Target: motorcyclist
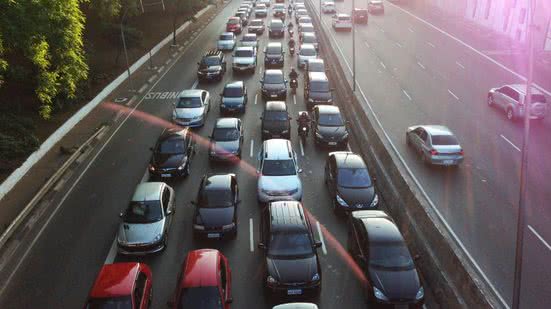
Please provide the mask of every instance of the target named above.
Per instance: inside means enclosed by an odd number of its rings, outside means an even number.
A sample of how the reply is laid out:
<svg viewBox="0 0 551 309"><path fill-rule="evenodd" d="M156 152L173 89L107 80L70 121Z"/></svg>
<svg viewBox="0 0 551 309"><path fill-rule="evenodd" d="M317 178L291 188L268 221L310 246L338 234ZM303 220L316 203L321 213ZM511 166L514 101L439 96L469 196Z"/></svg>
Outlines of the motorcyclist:
<svg viewBox="0 0 551 309"><path fill-rule="evenodd" d="M288 42L288 47L290 48L294 48L295 46L295 40L291 37Z"/></svg>
<svg viewBox="0 0 551 309"><path fill-rule="evenodd" d="M302 111L297 119L299 133L300 132L304 126L306 128L306 132L308 135L310 122L311 120L307 112L303 111L303 113Z"/></svg>
<svg viewBox="0 0 551 309"><path fill-rule="evenodd" d="M291 81L299 79L298 78L298 74L294 68L291 68L291 70L289 74L289 78Z"/></svg>
<svg viewBox="0 0 551 309"><path fill-rule="evenodd" d="M287 27L289 31L292 30L293 30L294 24L293 26L292 19L287 26Z"/></svg>

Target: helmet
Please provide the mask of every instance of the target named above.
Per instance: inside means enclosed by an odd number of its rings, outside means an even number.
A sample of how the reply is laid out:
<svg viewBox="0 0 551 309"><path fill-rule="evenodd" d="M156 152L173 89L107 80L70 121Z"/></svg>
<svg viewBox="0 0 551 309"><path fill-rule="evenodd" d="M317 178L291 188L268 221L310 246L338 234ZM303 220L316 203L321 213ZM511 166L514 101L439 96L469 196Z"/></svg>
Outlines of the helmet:
<svg viewBox="0 0 551 309"><path fill-rule="evenodd" d="M302 114L299 116L306 117L308 116L306 112L304 111L300 113Z"/></svg>

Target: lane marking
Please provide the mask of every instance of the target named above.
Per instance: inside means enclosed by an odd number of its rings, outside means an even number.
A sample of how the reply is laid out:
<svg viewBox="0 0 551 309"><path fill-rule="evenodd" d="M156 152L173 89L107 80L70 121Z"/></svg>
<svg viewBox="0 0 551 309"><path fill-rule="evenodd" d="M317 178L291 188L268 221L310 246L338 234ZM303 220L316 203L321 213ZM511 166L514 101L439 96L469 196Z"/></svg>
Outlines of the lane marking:
<svg viewBox="0 0 551 309"><path fill-rule="evenodd" d="M160 73L164 70L165 66L166 65L162 65L162 66L158 68L157 72Z"/></svg>
<svg viewBox="0 0 551 309"><path fill-rule="evenodd" d="M322 244L322 250L325 256L326 254L327 256L327 251L323 235L321 231L320 225L318 220L317 222L316 220L316 224L320 240Z"/></svg>
<svg viewBox="0 0 551 309"><path fill-rule="evenodd" d="M113 122L117 122L123 114L122 110L121 110L117 112L115 118L114 116Z"/></svg>
<svg viewBox="0 0 551 309"><path fill-rule="evenodd" d="M293 94L293 100L295 106L297 103L296 98L296 94Z"/></svg>
<svg viewBox="0 0 551 309"><path fill-rule="evenodd" d="M368 42L366 41L364 41L364 45L365 44L367 48L370 48L370 46Z"/></svg>
<svg viewBox="0 0 551 309"><path fill-rule="evenodd" d="M171 56L173 58L175 58L178 54L178 52L174 52Z"/></svg>
<svg viewBox="0 0 551 309"><path fill-rule="evenodd" d="M250 148L250 156L252 159L253 155L254 143L254 139L251 139Z"/></svg>
<svg viewBox="0 0 551 309"><path fill-rule="evenodd" d="M253 218L249 218L249 232L250 248L250 252L254 252L254 241L253 230L254 232L253 223Z"/></svg>
<svg viewBox="0 0 551 309"><path fill-rule="evenodd" d="M551 250L551 245L547 242L545 240L531 225L528 225L529 230L545 245L550 252Z"/></svg>
<svg viewBox="0 0 551 309"><path fill-rule="evenodd" d="M418 60L417 64L424 70L426 69L424 65L420 62Z"/></svg>
<svg viewBox="0 0 551 309"><path fill-rule="evenodd" d="M458 96L453 93L450 89L448 89L448 93L454 97L455 99L459 101L459 100Z"/></svg>
<svg viewBox="0 0 551 309"><path fill-rule="evenodd" d="M255 94L254 104L257 105L258 94L259 93Z"/></svg>
<svg viewBox="0 0 551 309"><path fill-rule="evenodd" d="M125 105L128 106L129 106L136 100L137 96L133 96L130 100L127 101Z"/></svg>
<svg viewBox="0 0 551 309"><path fill-rule="evenodd" d="M157 78L157 74L152 75L148 80L148 83L151 83Z"/></svg>
<svg viewBox="0 0 551 309"><path fill-rule="evenodd" d="M407 98L411 101L412 101L412 99L410 95L408 94L406 90L402 89L402 91Z"/></svg>
<svg viewBox="0 0 551 309"><path fill-rule="evenodd" d="M149 171L147 167L140 181L140 183L143 183L148 181L149 179Z"/></svg>
<svg viewBox="0 0 551 309"><path fill-rule="evenodd" d="M168 65L170 63L171 59L170 58L165 61L165 65Z"/></svg>
<svg viewBox="0 0 551 309"><path fill-rule="evenodd" d="M104 262L104 264L112 264L114 261L116 257L117 253L117 237L115 237L109 251L107 256Z"/></svg>
<svg viewBox="0 0 551 309"><path fill-rule="evenodd" d="M380 63L383 68L386 69L386 65L381 61Z"/></svg>
<svg viewBox="0 0 551 309"><path fill-rule="evenodd" d="M395 42L395 45L399 47L400 48L404 47L401 45L403 44L398 43L400 42Z"/></svg>
<svg viewBox="0 0 551 309"><path fill-rule="evenodd" d="M301 152L301 154L304 158L305 153L304 155L304 149L302 141L302 139L299 139L299 143Z"/></svg>
<svg viewBox="0 0 551 309"><path fill-rule="evenodd" d="M465 66L460 63L459 61L456 61L456 63L460 68L465 69Z"/></svg>
<svg viewBox="0 0 551 309"><path fill-rule="evenodd" d="M408 30L412 33L414 33L414 30L410 27L408 27Z"/></svg>
<svg viewBox="0 0 551 309"><path fill-rule="evenodd" d="M507 142L519 152L521 152L521 149L518 147L511 141L502 134L499 136L502 138Z"/></svg>
<svg viewBox="0 0 551 309"><path fill-rule="evenodd" d="M142 86L138 91L139 94L143 93L147 88L148 86L147 82L146 84L142 85Z"/></svg>
<svg viewBox="0 0 551 309"><path fill-rule="evenodd" d="M429 42L426 43L433 48L437 47L433 44L434 43Z"/></svg>
<svg viewBox="0 0 551 309"><path fill-rule="evenodd" d="M199 81L197 79L192 86L192 89L196 89L198 85Z"/></svg>

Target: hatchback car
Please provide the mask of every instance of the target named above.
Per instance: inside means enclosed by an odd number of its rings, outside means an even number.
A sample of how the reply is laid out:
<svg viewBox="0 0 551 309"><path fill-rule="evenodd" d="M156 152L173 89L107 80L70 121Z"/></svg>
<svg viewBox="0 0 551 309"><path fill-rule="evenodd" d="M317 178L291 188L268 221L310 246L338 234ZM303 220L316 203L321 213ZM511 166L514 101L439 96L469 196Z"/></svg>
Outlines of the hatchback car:
<svg viewBox="0 0 551 309"><path fill-rule="evenodd" d="M276 296L286 296L290 297L305 296L316 296L320 293L322 276L321 269L317 252L317 248L321 247L322 243L315 240L310 221L300 202L294 201L277 201L269 204L261 213L260 232L261 241L258 246L265 255L265 284L267 291Z"/></svg>
<svg viewBox="0 0 551 309"><path fill-rule="evenodd" d="M225 51L232 50L235 48L236 42L236 38L234 33L230 32L225 32L221 34L220 34L219 38L217 42L217 46L218 50Z"/></svg>
<svg viewBox="0 0 551 309"><path fill-rule="evenodd" d="M267 17L268 11L268 10L265 4L263 3L258 3L255 8L255 18L263 18Z"/></svg>
<svg viewBox="0 0 551 309"><path fill-rule="evenodd" d="M318 57L317 52L314 45L312 44L302 44L300 47L300 51L298 52L297 63L297 67L302 68L304 68L308 59L314 59Z"/></svg>
<svg viewBox="0 0 551 309"><path fill-rule="evenodd" d="M298 22L298 20L302 17L308 17L308 13L306 9L300 8L295 11L295 22L299 23Z"/></svg>
<svg viewBox="0 0 551 309"><path fill-rule="evenodd" d="M172 220L172 216L175 210L175 194L173 189L169 186L162 182L146 182L138 185L130 202L124 212L120 214L122 221L120 225L117 238L118 250L119 253L129 255L143 255L158 252L166 248L169 228Z"/></svg>
<svg viewBox="0 0 551 309"><path fill-rule="evenodd" d="M351 256L363 271L366 279L366 295L368 302L378 305L384 305L396 307L400 306L421 308L424 301L424 290L414 262L407 247L403 237L393 220L385 212L376 210L353 211L349 217L348 250Z"/></svg>
<svg viewBox="0 0 551 309"><path fill-rule="evenodd" d="M330 1L327 1L322 3L321 9L324 14L332 14L336 13L336 6L334 2Z"/></svg>
<svg viewBox="0 0 551 309"><path fill-rule="evenodd" d="M345 151L341 152L330 152L325 164L325 182L328 188L328 191L332 198L334 211L339 214L348 211L366 209L376 209L379 201L378 196L375 192L374 183L370 175L366 165L361 156L351 152Z"/></svg>
<svg viewBox="0 0 551 309"><path fill-rule="evenodd" d="M219 174L215 175L205 175L201 181L196 201L191 201L195 208L195 213L193 219L193 232L196 237L205 237L209 239L221 239L227 237L235 238L237 235L237 207L240 202L239 197L239 191L236 176L233 174Z"/></svg>
<svg viewBox="0 0 551 309"><path fill-rule="evenodd" d="M508 119L512 121L524 117L525 109L526 85L518 84L506 85L498 88L494 88L489 91L487 102L488 106L493 107L497 107L505 112ZM548 105L544 94L534 87L532 90L532 97L530 111L530 119L541 119L545 118L548 109Z"/></svg>
<svg viewBox="0 0 551 309"><path fill-rule="evenodd" d="M368 10L363 8L354 8L352 12L352 14L353 22L357 24L367 24L368 22Z"/></svg>
<svg viewBox="0 0 551 309"><path fill-rule="evenodd" d="M264 111L261 117L262 122L261 126L262 134L262 140L274 138L284 138L290 140L290 122L291 118L288 113L286 103L283 101L267 101Z"/></svg>
<svg viewBox="0 0 551 309"><path fill-rule="evenodd" d="M281 200L302 200L302 183L298 175L302 170L298 168L298 160L289 140L283 139L270 139L263 142L263 145L258 157L259 167L258 171L257 192L258 199L261 204Z"/></svg>
<svg viewBox="0 0 551 309"><path fill-rule="evenodd" d="M332 89L330 86L329 80L324 72L311 72L307 74L307 78L304 84L304 101L306 102L306 106L308 110L312 110L315 105L320 105L322 104L331 105L333 101L332 93Z"/></svg>
<svg viewBox="0 0 551 309"><path fill-rule="evenodd" d="M213 161L237 161L241 157L243 138L243 127L240 119L236 118L220 118L217 119L210 138L209 149L209 159Z"/></svg>
<svg viewBox="0 0 551 309"><path fill-rule="evenodd" d="M241 44L241 46L254 47L256 50L258 46L258 39L256 34L252 33L250 33L243 35L240 42Z"/></svg>
<svg viewBox="0 0 551 309"><path fill-rule="evenodd" d="M262 35L263 34L265 30L265 26L263 20L261 19L254 19L249 23L248 28L248 32L250 33L254 33L258 35Z"/></svg>
<svg viewBox="0 0 551 309"><path fill-rule="evenodd" d="M171 178L189 175L191 167L192 159L195 153L195 144L190 129L186 128L181 130L175 129L170 129L163 131L154 147L150 148L152 155L148 168L150 177L154 179L165 178Z"/></svg>
<svg viewBox="0 0 551 309"><path fill-rule="evenodd" d="M246 27L248 23L248 9L239 9L235 14L235 15L233 16L238 17L241 19L242 27Z"/></svg>
<svg viewBox="0 0 551 309"><path fill-rule="evenodd" d="M191 251L188 253L177 280L177 286L172 299L169 303L170 308L176 309L185 308L205 308L230 309L230 305L233 301L232 296L231 284L232 280L230 265L226 257L219 251L215 249L201 249Z"/></svg>
<svg viewBox="0 0 551 309"><path fill-rule="evenodd" d="M312 24L313 22L311 17L307 16L304 16L300 17L297 21L297 22L300 28L300 25L305 24Z"/></svg>
<svg viewBox="0 0 551 309"><path fill-rule="evenodd" d="M311 32L303 32L301 38L300 37L301 44L311 44L315 46L316 51L319 51L319 46L318 41L316 37L315 33Z"/></svg>
<svg viewBox="0 0 551 309"><path fill-rule="evenodd" d="M464 159L464 152L456 137L447 127L438 125L422 125L409 127L406 132L406 139L407 145L412 147L415 151L419 153L423 161L427 164L450 166L458 166Z"/></svg>
<svg viewBox="0 0 551 309"><path fill-rule="evenodd" d="M241 46L236 48L234 52L233 57L232 69L234 73L247 71L251 73L254 73L257 63L257 56L256 47L246 46Z"/></svg>
<svg viewBox="0 0 551 309"><path fill-rule="evenodd" d="M261 90L263 98L268 99L281 99L285 100L287 96L287 81L285 78L282 70L269 69L269 70L264 71L264 75L260 82L262 86Z"/></svg>
<svg viewBox="0 0 551 309"><path fill-rule="evenodd" d="M239 112L244 113L248 102L248 96L247 89L243 81L238 81L226 84L223 91L220 95L221 96L220 111L222 114L226 113Z"/></svg>
<svg viewBox="0 0 551 309"><path fill-rule="evenodd" d="M178 101L174 105L172 116L173 122L178 125L192 127L200 127L204 125L210 108L210 95L207 90L192 89L182 91L179 95Z"/></svg>
<svg viewBox="0 0 551 309"><path fill-rule="evenodd" d="M287 10L286 6L283 4L274 4L272 8L273 16L274 17L280 18L286 16Z"/></svg>
<svg viewBox="0 0 551 309"><path fill-rule="evenodd" d="M308 59L305 69L306 69L305 73L307 77L309 73L316 72L326 73L326 68L323 59L315 58L317 59Z"/></svg>
<svg viewBox="0 0 551 309"><path fill-rule="evenodd" d="M284 65L284 53L282 45L280 42L269 42L265 49L264 50L264 63L266 67L283 67Z"/></svg>
<svg viewBox="0 0 551 309"><path fill-rule="evenodd" d="M345 30L346 31L351 31L352 29L352 20L349 14L337 14L333 16L332 25L335 31Z"/></svg>
<svg viewBox="0 0 551 309"><path fill-rule="evenodd" d="M151 306L152 290L152 274L150 269L146 264L133 262L126 263L116 263L103 265L98 275L90 292L84 309L111 308L146 309Z"/></svg>
<svg viewBox="0 0 551 309"><path fill-rule="evenodd" d="M226 61L223 52L216 50L207 52L202 58L201 61L196 64L198 64L197 77L200 82L205 81L216 80L221 81L226 71Z"/></svg>
<svg viewBox="0 0 551 309"><path fill-rule="evenodd" d="M314 137L316 144L325 146L343 148L347 148L349 134L342 116L338 107L329 105L316 105L313 109L312 125L313 127Z"/></svg>
<svg viewBox="0 0 551 309"><path fill-rule="evenodd" d="M368 10L370 14L376 14L380 13L383 14L384 12L384 4L382 0L370 0L368 3Z"/></svg>
<svg viewBox="0 0 551 309"><path fill-rule="evenodd" d="M229 18L226 24L226 31L228 32L232 32L238 34L240 34L242 31L242 20L240 17L236 17L234 16Z"/></svg>
<svg viewBox="0 0 551 309"><path fill-rule="evenodd" d="M269 33L269 38L283 38L285 33L285 24L279 19L272 19L268 27Z"/></svg>

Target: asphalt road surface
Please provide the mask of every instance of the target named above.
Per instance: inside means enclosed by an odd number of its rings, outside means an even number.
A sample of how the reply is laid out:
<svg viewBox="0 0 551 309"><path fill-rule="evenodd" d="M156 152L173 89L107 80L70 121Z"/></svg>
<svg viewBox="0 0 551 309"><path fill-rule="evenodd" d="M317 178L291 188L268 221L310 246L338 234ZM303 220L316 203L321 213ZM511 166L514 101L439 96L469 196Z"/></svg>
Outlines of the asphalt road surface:
<svg viewBox="0 0 551 309"><path fill-rule="evenodd" d="M512 298L516 228L519 194L519 182L523 124L508 122L503 113L486 105L486 96L490 88L512 83L522 83L514 75L457 41L407 12L408 6L399 7L387 1L384 15L370 16L368 25L358 25L356 29L356 73L358 89L374 110L393 143L438 210L505 302L510 304ZM550 213L548 208L551 195L549 180L551 176L551 141L548 137L551 125L548 117L543 121L532 121L529 157L527 206L521 303L523 308L545 308L551 303L551 245ZM427 168L405 143L406 127L418 124L444 124L454 131L465 150L466 160L459 169ZM322 19L344 67L352 81L352 33L337 33L331 29L331 15L324 15ZM352 6L351 1L337 2L337 12L350 14ZM356 7L366 7L366 1L356 1ZM317 9L319 4L315 1L310 1Z"/></svg>

